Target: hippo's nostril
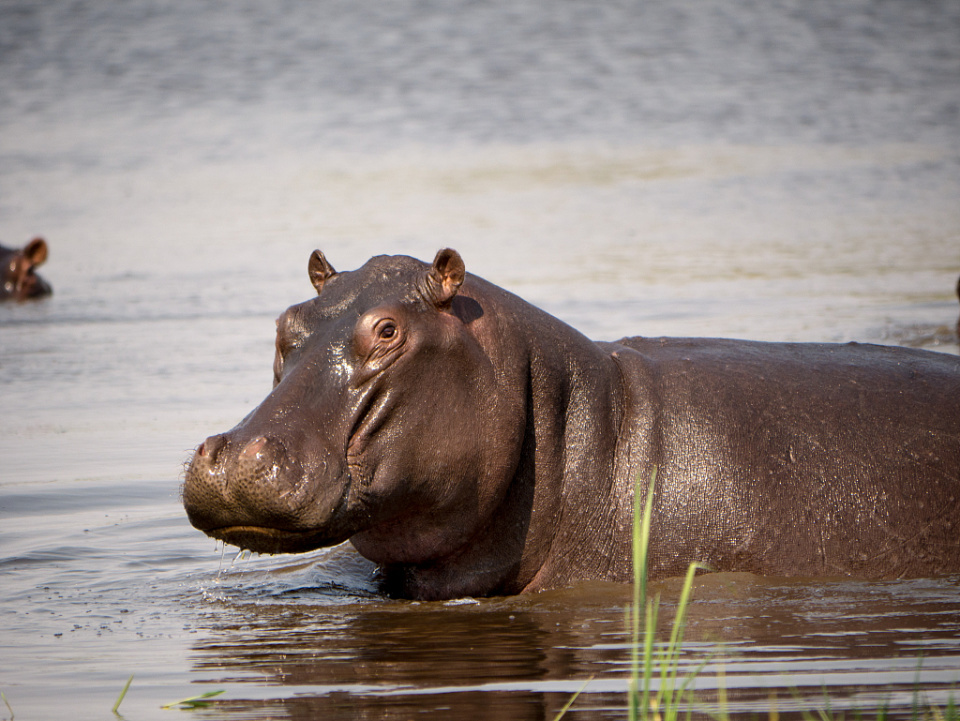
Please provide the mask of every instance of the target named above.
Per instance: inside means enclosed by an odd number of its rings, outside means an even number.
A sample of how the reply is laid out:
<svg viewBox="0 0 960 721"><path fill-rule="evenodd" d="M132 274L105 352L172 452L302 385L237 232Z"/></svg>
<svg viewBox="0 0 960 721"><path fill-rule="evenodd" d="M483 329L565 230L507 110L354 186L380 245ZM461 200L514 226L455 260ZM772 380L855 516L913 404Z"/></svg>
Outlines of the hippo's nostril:
<svg viewBox="0 0 960 721"><path fill-rule="evenodd" d="M244 448L240 454L242 458L249 459L256 459L267 444L267 438L260 436L249 442Z"/></svg>
<svg viewBox="0 0 960 721"><path fill-rule="evenodd" d="M216 435L208 438L201 444L197 451L198 456L209 458L211 461L215 461L217 456L226 443L226 441L223 435Z"/></svg>

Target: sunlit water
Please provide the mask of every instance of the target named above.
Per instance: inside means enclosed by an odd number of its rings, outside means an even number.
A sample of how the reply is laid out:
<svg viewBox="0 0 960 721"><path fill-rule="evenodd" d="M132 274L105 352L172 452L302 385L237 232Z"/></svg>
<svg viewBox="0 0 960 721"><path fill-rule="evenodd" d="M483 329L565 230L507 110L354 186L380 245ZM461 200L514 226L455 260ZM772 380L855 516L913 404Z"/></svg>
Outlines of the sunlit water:
<svg viewBox="0 0 960 721"><path fill-rule="evenodd" d="M430 259L439 247L457 247L470 270L508 288L600 340L629 334L713 335L762 339L899 343L957 354L955 285L960 266L960 6L946 2L889 2L448 3L55 2L0 0L0 242L13 246L42 233L52 248L44 273L56 290L49 302L0 306L0 684L18 719L105 718L130 673L135 679L120 711L128 719L170 718L160 704L223 688L203 718L550 718L589 679L569 718L624 718L629 655L623 614L629 589L600 583L528 597L420 604L378 598L369 565L345 547L299 557L238 558L188 526L178 498L183 463L204 436L230 428L270 390L274 317L311 294L305 261L316 246L341 270L386 251ZM874 583L720 575L699 581L682 660L706 709L724 688L730 710L747 714L823 706L869 709L883 704L908 715L917 689L923 702L943 703L960 681L960 578ZM677 584L660 584L668 622Z"/></svg>

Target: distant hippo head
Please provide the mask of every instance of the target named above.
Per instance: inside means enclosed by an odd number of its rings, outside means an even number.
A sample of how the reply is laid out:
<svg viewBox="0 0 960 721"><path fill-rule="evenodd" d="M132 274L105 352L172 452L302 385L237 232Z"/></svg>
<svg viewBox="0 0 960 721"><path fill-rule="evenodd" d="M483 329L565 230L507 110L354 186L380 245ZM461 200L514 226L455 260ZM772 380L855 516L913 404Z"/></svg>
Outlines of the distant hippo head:
<svg viewBox="0 0 960 721"><path fill-rule="evenodd" d="M352 539L360 552L377 562L417 562L449 554L484 525L505 492L519 457L523 409L502 392L496 369L477 338L488 333L480 306L460 291L465 279L464 263L454 250L441 250L431 265L406 257L377 257L355 272L337 273L318 250L310 257L309 273L318 297L290 308L278 318L273 392L230 432L210 437L198 447L186 473L182 497L191 523L213 537L257 553L300 552Z"/></svg>
<svg viewBox="0 0 960 721"><path fill-rule="evenodd" d="M0 289L0 300L8 299L21 301L50 295L52 291L50 285L35 273L35 268L46 261L48 254L47 243L41 238L35 238L22 249L11 249L0 246L0 273L2 273Z"/></svg>

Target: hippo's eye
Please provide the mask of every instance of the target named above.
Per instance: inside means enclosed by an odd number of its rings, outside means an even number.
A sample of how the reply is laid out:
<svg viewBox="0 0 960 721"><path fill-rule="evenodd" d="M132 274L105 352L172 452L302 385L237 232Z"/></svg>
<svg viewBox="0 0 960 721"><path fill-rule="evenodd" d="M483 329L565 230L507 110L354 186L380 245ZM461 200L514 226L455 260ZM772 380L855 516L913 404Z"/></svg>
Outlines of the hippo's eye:
<svg viewBox="0 0 960 721"><path fill-rule="evenodd" d="M405 326L401 316L399 320L393 308L375 308L360 318L355 329L353 351L366 364L371 364L379 369L385 368L384 359L398 355L406 340Z"/></svg>

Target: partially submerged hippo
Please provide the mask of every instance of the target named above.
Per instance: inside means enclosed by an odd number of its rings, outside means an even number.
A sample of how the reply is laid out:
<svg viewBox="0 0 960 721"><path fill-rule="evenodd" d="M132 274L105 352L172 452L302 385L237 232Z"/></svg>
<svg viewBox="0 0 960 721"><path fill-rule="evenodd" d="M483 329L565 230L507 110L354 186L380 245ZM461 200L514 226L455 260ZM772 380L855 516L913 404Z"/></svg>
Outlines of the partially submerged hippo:
<svg viewBox="0 0 960 721"><path fill-rule="evenodd" d="M495 285L468 274L456 251L441 250L431 266L408 257L376 257L355 272L337 273L317 250L308 268L319 297L289 308L278 320L273 392L236 427L199 445L186 474L182 497L192 524L219 540L261 553L301 552L350 540L361 554L379 564L387 593L425 599L534 591L586 579L630 580L632 499L636 478L644 484L658 470L650 554L651 577L681 574L691 561L705 561L715 569L776 575L889 577L960 572L960 358L935 352L867 345L789 344L710 339L631 338L600 344Z"/></svg>
<svg viewBox="0 0 960 721"><path fill-rule="evenodd" d="M21 301L50 295L52 291L50 285L35 273L35 268L46 261L48 254L48 247L43 238L33 238L23 249L14 249L0 246L0 301L9 299Z"/></svg>

